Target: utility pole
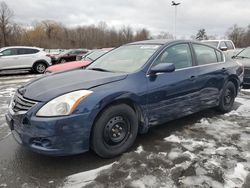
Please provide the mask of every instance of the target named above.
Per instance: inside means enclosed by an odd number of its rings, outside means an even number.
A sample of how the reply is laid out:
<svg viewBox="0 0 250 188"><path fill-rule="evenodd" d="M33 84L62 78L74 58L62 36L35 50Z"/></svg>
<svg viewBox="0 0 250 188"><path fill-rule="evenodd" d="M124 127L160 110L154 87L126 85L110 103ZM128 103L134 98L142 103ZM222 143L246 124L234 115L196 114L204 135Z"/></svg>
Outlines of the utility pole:
<svg viewBox="0 0 250 188"><path fill-rule="evenodd" d="M172 5L170 5L175 7L175 11L174 24L174 37L176 40L176 30L177 16L177 6L181 4L182 3L177 3L174 1L172 1Z"/></svg>

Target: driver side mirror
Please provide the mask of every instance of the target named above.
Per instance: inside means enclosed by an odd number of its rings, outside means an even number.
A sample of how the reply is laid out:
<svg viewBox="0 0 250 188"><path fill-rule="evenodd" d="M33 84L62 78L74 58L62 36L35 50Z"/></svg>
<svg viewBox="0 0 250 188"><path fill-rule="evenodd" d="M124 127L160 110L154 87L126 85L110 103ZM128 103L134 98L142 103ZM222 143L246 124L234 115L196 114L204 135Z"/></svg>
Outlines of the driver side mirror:
<svg viewBox="0 0 250 188"><path fill-rule="evenodd" d="M224 46L219 48L221 49L219 50L223 51L227 51L228 49L228 48Z"/></svg>
<svg viewBox="0 0 250 188"><path fill-rule="evenodd" d="M153 67L150 71L150 75L154 75L158 73L167 73L174 72L175 70L175 65L172 63L161 63Z"/></svg>

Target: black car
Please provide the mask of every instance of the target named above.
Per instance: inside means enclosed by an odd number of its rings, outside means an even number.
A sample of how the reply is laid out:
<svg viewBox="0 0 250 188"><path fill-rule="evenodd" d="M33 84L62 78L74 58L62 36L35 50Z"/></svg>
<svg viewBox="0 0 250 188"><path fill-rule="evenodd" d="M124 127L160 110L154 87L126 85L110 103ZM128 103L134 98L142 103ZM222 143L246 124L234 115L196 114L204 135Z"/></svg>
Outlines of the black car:
<svg viewBox="0 0 250 188"><path fill-rule="evenodd" d="M57 56L56 55L53 59L52 57L52 63L54 64L63 63L67 62L76 61L76 59L77 55L84 54L85 54L89 51L85 49L75 49L73 50L68 50L62 53Z"/></svg>
<svg viewBox="0 0 250 188"><path fill-rule="evenodd" d="M244 49L235 56L233 58L235 59L244 66L244 73L243 86L250 86L250 47Z"/></svg>

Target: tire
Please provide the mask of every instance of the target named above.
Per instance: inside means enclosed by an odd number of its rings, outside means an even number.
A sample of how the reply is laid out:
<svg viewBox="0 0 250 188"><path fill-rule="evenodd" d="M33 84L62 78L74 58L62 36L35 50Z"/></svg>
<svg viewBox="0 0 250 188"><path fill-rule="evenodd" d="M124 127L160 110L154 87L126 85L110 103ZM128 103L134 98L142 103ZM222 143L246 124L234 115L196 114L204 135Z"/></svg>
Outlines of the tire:
<svg viewBox="0 0 250 188"><path fill-rule="evenodd" d="M219 100L219 105L217 109L222 112L225 113L226 113L232 110L236 95L236 88L233 82L230 81L225 84Z"/></svg>
<svg viewBox="0 0 250 188"><path fill-rule="evenodd" d="M34 71L39 74L43 74L46 70L47 66L46 64L42 62L37 62L39 63L36 63L34 67Z"/></svg>
<svg viewBox="0 0 250 188"><path fill-rule="evenodd" d="M68 62L64 59L61 59L60 62L61 63L65 63Z"/></svg>
<svg viewBox="0 0 250 188"><path fill-rule="evenodd" d="M95 123L92 131L91 142L91 147L94 152L98 155L104 158L111 158L121 154L128 150L133 144L136 138L138 130L138 120L135 111L125 104L120 104L118 105L114 105L107 108L102 113L97 119Z"/></svg>

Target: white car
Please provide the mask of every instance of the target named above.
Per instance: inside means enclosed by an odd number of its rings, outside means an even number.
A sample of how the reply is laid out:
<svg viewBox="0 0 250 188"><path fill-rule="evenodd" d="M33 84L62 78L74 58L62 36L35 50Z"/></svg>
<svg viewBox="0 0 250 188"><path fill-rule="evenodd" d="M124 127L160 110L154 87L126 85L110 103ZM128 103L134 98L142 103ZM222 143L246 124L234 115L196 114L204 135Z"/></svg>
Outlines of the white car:
<svg viewBox="0 0 250 188"><path fill-rule="evenodd" d="M0 71L5 70L23 69L27 70L31 70L41 74L45 72L46 68L51 65L51 58L47 56L46 52L43 49L35 47L19 46L11 46L13 47L8 47L0 48Z"/></svg>
<svg viewBox="0 0 250 188"><path fill-rule="evenodd" d="M211 46L216 47L216 48L221 50L224 51L225 55L229 56L227 57L232 57L236 55L237 53L237 51L234 44L231 40L205 40L201 41L201 42Z"/></svg>

